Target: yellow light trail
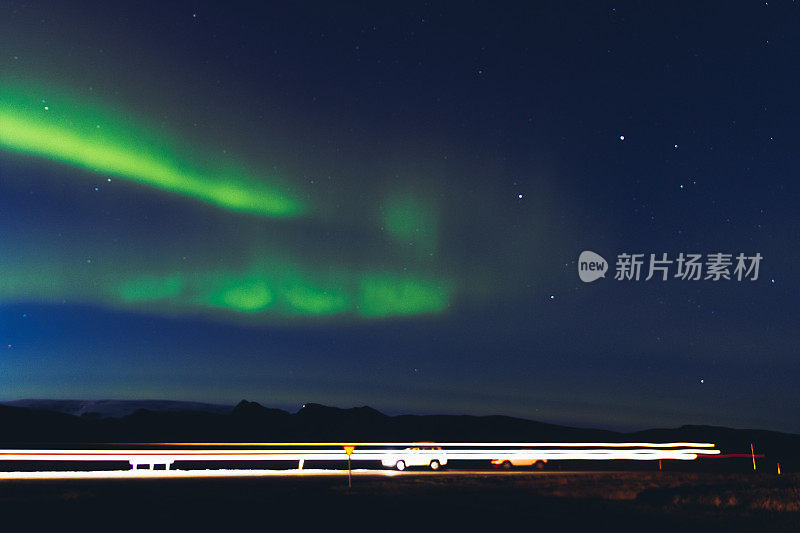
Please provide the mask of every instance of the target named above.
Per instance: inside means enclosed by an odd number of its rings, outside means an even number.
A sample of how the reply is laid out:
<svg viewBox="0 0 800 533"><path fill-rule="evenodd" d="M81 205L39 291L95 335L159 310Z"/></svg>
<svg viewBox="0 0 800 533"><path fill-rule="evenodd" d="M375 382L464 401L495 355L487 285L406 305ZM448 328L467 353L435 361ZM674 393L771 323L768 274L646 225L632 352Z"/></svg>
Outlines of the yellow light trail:
<svg viewBox="0 0 800 533"><path fill-rule="evenodd" d="M347 460L348 456L344 447L331 449L319 449L225 450L154 450L140 449L106 450L47 450L13 449L0 450L0 461L126 461L139 464L166 464L181 460L206 461L228 460L249 461L281 460L286 461L309 460ZM637 460L670 459L693 460L699 455L718 455L720 450L705 448L633 448L629 449L571 448L550 449L542 448L511 449L503 448L459 448L429 447L414 452L421 455L446 455L448 459L483 460L512 457L517 458L568 459L572 460L589 459L626 459ZM356 446L351 456L353 460L379 460L408 453L408 449L370 449L360 450Z"/></svg>
<svg viewBox="0 0 800 533"><path fill-rule="evenodd" d="M441 443L418 441L416 442L272 442L233 443L229 442L174 442L152 443L115 443L111 445L169 446L262 446L266 447L283 446L346 446L365 447L388 446L396 447L427 446L456 447L598 447L610 447L675 448L681 447L688 448L714 448L716 444L710 443L676 442L670 443L654 443L632 442L626 443L610 442L560 443L550 442L522 443L518 442L508 443L463 442Z"/></svg>

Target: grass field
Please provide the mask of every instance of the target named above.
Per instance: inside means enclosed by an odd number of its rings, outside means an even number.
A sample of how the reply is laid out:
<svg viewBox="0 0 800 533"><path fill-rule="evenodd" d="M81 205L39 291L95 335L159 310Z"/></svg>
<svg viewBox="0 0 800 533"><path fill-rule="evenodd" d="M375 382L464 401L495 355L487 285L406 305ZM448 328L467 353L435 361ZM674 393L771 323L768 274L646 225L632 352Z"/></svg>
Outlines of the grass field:
<svg viewBox="0 0 800 533"><path fill-rule="evenodd" d="M800 526L800 476L675 473L667 472L519 473L507 475L476 474L407 475L390 478L355 476L350 490L345 476L302 478L251 478L134 480L4 481L0 484L0 514L5 518L26 518L32 526L94 523L111 527L136 525L158 530L190 527L252 530L304 531L311 528L356 531L382 531L395 528L452 531L490 528L504 531L522 524L525 531L547 526L562 531L797 531Z"/></svg>

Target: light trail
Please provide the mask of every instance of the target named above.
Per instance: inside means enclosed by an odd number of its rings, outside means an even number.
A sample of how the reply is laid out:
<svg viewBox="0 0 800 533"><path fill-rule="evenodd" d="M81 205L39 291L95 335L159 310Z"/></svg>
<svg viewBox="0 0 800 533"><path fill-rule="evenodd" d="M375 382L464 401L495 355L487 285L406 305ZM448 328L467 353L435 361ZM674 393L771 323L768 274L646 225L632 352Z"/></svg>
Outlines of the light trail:
<svg viewBox="0 0 800 533"><path fill-rule="evenodd" d="M518 442L504 443L468 442L440 443L421 441L417 442L276 442L252 442L248 443L214 442L174 442L152 443L115 443L110 445L169 446L310 446L314 447L321 446L388 447L437 446L445 448L458 447L558 447L562 448L587 447L605 448L626 447L661 448L714 448L716 444L710 443L682 442L662 443L654 443L632 442L627 443L613 442L580 442L564 443L546 442L524 443Z"/></svg>
<svg viewBox="0 0 800 533"><path fill-rule="evenodd" d="M381 443L356 443L352 444L314 443L318 448L292 449L291 446L311 446L311 443L280 443L281 448L244 450L240 448L220 449L27 449L0 449L0 461L105 461L128 462L135 471L141 465L148 465L152 471L156 465L164 465L167 472L175 461L298 461L301 467L307 461L380 461L384 465L445 463L452 460L524 461L579 460L693 460L701 456L719 455L720 451L707 443L647 443L645 448L638 443L607 443L607 447L589 447L597 443L540 443L530 447L517 443L478 443L478 446L468 447L468 443L392 443L406 448L375 448ZM346 447L352 450L347 454Z"/></svg>
<svg viewBox="0 0 800 533"><path fill-rule="evenodd" d="M81 479L104 480L158 479L229 478L238 477L259 478L299 478L348 477L348 470L308 469L275 470L237 469L219 469L217 470L134 470L114 471L66 471L44 472L0 472L0 481L31 480L76 480ZM510 470L429 471L425 470L407 471L364 469L352 469L351 475L361 477L389 478L405 476L437 476L460 477L491 476L579 476L584 475L611 474L613 471L565 471L557 472L522 470Z"/></svg>
<svg viewBox="0 0 800 533"><path fill-rule="evenodd" d="M217 470L127 470L105 471L74 471L0 472L0 480L47 480L70 479L134 479L175 478L179 479L194 478L258 477L315 477L348 476L348 470L298 469L287 470L227 469ZM353 469L352 473L361 476L395 477L401 475L419 475L432 474L432 472L400 472L392 470L358 469Z"/></svg>
<svg viewBox="0 0 800 533"><path fill-rule="evenodd" d="M128 450L110 451L88 450L0 450L0 461L121 461L138 460L160 464L165 460L218 461L222 460L235 461L255 461L276 460L281 461L314 460L326 461L347 460L347 453L343 450L282 450L266 451L206 450L177 450L168 452L151 450ZM570 450L537 449L523 450L494 449L472 450L444 450L448 459L469 460L494 459L501 457L559 459L694 459L699 455L717 455L720 451L707 449L651 450L639 448L627 450L614 450L592 449ZM389 455L404 455L406 450L386 449L387 450L353 451L351 460L380 460ZM442 451L416 452L417 454L434 456L441 455Z"/></svg>

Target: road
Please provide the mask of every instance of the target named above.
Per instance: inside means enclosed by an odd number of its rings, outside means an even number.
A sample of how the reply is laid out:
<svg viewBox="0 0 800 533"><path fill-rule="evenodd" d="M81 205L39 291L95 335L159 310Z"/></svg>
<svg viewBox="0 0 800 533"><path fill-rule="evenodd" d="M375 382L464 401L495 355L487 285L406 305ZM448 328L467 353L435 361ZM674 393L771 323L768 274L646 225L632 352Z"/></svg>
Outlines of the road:
<svg viewBox="0 0 800 533"><path fill-rule="evenodd" d="M551 461L580 460L602 461L617 460L650 461L673 460L690 461L702 456L720 455L711 443L530 443L525 444L459 443L389 443L403 448L388 448L386 443L336 443L308 444L286 443L257 448L234 444L216 445L180 443L132 447L111 446L80 449L0 449L0 461L11 467L5 470L21 470L13 464L60 464L61 468L38 466L39 472L0 472L0 479L44 479L89 478L94 479L148 477L295 476L338 475L334 465L352 464L359 475L390 476L399 472L376 469L370 470L362 468L369 462L399 469L414 466L430 466L434 470L452 461L490 462L497 464L529 465ZM254 468L250 470L241 469L245 463L263 464L277 461L290 464L294 462L298 468L285 470ZM128 463L132 469L113 470L90 465L96 463ZM77 472L63 472L65 466L75 462L86 464L84 468L73 467ZM236 469L197 470L208 463ZM303 469L306 462L313 462L317 470ZM406 475L426 475L419 470ZM491 471L493 475L517 473ZM149 471L141 471L141 465L149 467ZM319 470L322 465L335 469ZM102 470L89 473L90 468ZM172 469L176 462L179 470Z"/></svg>
<svg viewBox="0 0 800 533"><path fill-rule="evenodd" d="M141 469L135 470L91 471L7 472L0 472L0 481L8 480L65 479L162 479L264 477L272 478L335 477L347 477L348 469L310 469L266 470L247 469L229 470L225 469L207 470L157 470ZM494 469L490 470L407 470L403 471L370 469L352 469L352 477L373 477L378 478L443 476L448 477L501 476L518 476L559 475L565 472L525 470L527 469L511 470ZM598 474L591 471L570 471L569 474Z"/></svg>

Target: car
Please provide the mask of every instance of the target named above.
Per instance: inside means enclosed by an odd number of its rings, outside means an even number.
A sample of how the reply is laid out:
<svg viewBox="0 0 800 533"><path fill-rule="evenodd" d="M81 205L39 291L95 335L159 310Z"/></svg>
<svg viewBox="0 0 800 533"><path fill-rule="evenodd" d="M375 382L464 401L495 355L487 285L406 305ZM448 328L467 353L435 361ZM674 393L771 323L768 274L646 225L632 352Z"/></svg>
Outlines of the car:
<svg viewBox="0 0 800 533"><path fill-rule="evenodd" d="M395 468L401 471L413 466L426 466L433 470L437 470L443 467L447 464L447 459L446 454L441 447L431 446L415 446L389 453L381 462L384 467Z"/></svg>
<svg viewBox="0 0 800 533"><path fill-rule="evenodd" d="M537 470L543 469L547 460L539 458L535 456L522 453L517 453L499 457L491 460L491 464L506 469L510 469L513 467L518 467L529 466Z"/></svg>

